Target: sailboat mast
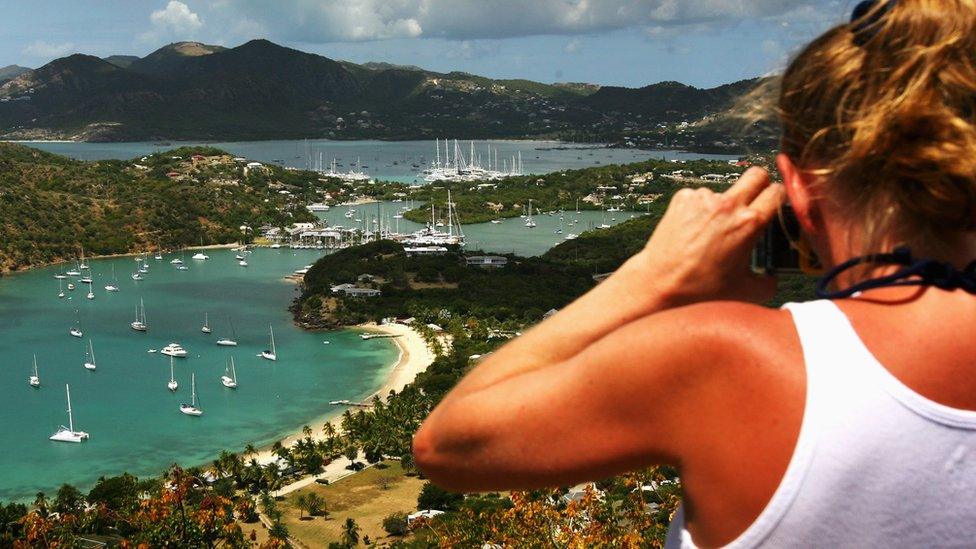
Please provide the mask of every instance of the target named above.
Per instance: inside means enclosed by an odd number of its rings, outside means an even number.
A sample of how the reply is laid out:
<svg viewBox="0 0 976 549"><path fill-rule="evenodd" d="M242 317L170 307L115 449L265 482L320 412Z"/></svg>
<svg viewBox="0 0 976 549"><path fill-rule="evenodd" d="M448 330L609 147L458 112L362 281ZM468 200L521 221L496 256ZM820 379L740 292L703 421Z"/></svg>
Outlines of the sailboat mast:
<svg viewBox="0 0 976 549"><path fill-rule="evenodd" d="M171 376L170 382L171 382L175 381L174 372L174 360L172 356L170 356Z"/></svg>
<svg viewBox="0 0 976 549"><path fill-rule="evenodd" d="M70 388L68 384L66 384L67 406L67 410L69 418L69 430L74 434L73 421L73 416L71 407L70 394Z"/></svg>
<svg viewBox="0 0 976 549"><path fill-rule="evenodd" d="M271 344L271 350L273 355L276 355L275 341L274 340L273 327L269 325Z"/></svg>

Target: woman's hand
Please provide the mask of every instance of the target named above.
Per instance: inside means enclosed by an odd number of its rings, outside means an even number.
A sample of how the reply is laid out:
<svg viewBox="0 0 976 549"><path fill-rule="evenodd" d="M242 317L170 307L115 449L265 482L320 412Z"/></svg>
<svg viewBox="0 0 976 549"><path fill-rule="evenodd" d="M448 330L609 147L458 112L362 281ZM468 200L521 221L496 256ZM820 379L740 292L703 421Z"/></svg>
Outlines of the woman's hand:
<svg viewBox="0 0 976 549"><path fill-rule="evenodd" d="M664 216L644 249L627 263L644 273L645 280L667 294L670 306L675 306L714 300L731 300L763 302L772 298L776 290L776 278L755 274L750 268L750 255L759 234L776 214L784 198L783 186L771 184L766 170L754 167L747 170L730 189L723 193L716 193L706 188L680 190L674 196Z"/></svg>

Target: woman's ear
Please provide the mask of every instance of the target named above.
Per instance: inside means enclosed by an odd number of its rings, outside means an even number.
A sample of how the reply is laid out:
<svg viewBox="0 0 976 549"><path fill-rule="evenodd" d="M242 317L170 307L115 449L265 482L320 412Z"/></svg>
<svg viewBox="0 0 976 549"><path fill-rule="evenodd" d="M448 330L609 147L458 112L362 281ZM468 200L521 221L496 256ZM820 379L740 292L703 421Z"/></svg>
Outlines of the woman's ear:
<svg viewBox="0 0 976 549"><path fill-rule="evenodd" d="M808 234L818 234L817 216L819 215L810 184L810 177L799 168L787 155L781 153L776 156L777 165L783 180L788 199L804 232Z"/></svg>

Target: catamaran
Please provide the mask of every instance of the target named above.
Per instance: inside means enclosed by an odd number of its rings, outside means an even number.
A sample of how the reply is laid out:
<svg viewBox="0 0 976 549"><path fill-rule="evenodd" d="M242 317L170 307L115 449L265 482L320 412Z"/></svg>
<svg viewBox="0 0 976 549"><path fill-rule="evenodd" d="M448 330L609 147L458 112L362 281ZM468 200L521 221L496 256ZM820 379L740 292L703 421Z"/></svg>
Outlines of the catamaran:
<svg viewBox="0 0 976 549"><path fill-rule="evenodd" d="M232 389L237 387L236 370L234 364L233 356L229 360L229 365L225 369L225 374L222 376L221 381L224 386Z"/></svg>
<svg viewBox="0 0 976 549"><path fill-rule="evenodd" d="M182 346L177 343L170 343L161 350L160 352L165 355L173 357L186 357L188 353Z"/></svg>
<svg viewBox="0 0 976 549"><path fill-rule="evenodd" d="M273 328L269 324L270 338L270 350L267 349L262 352L259 356L268 360L275 361L277 360L276 354L276 350L273 332Z"/></svg>
<svg viewBox="0 0 976 549"><path fill-rule="evenodd" d="M170 379L167 386L170 391L176 391L178 388L178 383L175 379L174 372L174 359L171 355L170 360L170 366L171 372Z"/></svg>
<svg viewBox="0 0 976 549"><path fill-rule="evenodd" d="M191 404L181 403L180 410L183 414L194 416L201 416L204 412L198 408L195 389L195 374L191 374Z"/></svg>
<svg viewBox="0 0 976 549"><path fill-rule="evenodd" d="M36 353L33 360L33 375L29 376L28 382L31 387L38 388L40 387L40 381L37 368Z"/></svg>
<svg viewBox="0 0 976 549"><path fill-rule="evenodd" d="M142 332L146 332L148 328L146 317L144 304L142 299L140 299L140 305L136 309L136 313L135 320L129 324L133 330Z"/></svg>
<svg viewBox="0 0 976 549"><path fill-rule="evenodd" d="M209 256L201 252L198 252L191 257L191 259L196 260L210 260Z"/></svg>
<svg viewBox="0 0 976 549"><path fill-rule="evenodd" d="M212 331L210 325L209 327L209 322L208 313L205 312L205 322L201 329L201 332L206 334L210 334Z"/></svg>
<svg viewBox="0 0 976 549"><path fill-rule="evenodd" d="M49 439L53 441L57 441L79 443L85 440L89 439L89 433L81 431L74 431L73 422L73 417L70 398L70 388L66 383L67 408L69 423L68 428L62 425Z"/></svg>
<svg viewBox="0 0 976 549"><path fill-rule="evenodd" d="M76 309L76 322L74 326L69 330L69 334L74 337L78 337L79 338L83 337L83 333L80 327L80 319L78 315L78 311Z"/></svg>
<svg viewBox="0 0 976 549"><path fill-rule="evenodd" d="M89 345L86 351L86 359L84 365L85 368L92 371L96 369L95 356L94 354L92 340L89 340Z"/></svg>

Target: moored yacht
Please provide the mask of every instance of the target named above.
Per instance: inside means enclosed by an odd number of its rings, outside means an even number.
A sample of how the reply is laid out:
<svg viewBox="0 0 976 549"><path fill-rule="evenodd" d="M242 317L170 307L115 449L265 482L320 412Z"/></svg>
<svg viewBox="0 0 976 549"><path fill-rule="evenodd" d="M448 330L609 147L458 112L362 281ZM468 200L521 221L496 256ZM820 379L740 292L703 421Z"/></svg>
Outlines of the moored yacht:
<svg viewBox="0 0 976 549"><path fill-rule="evenodd" d="M174 372L174 360L172 356L170 358L170 368L171 372L170 379L167 386L170 391L176 391L178 388L178 383L175 379Z"/></svg>
<svg viewBox="0 0 976 549"><path fill-rule="evenodd" d="M40 381L37 366L36 355L35 353L33 360L33 374L28 378L28 382L31 387L38 388L40 387Z"/></svg>
<svg viewBox="0 0 976 549"><path fill-rule="evenodd" d="M270 338L270 348L263 351L259 356L268 360L275 361L277 360L275 343L274 338L273 329L269 324Z"/></svg>
<svg viewBox="0 0 976 549"><path fill-rule="evenodd" d="M140 299L140 305L136 309L136 313L135 320L129 324L133 330L142 332L146 332L148 328L146 317L144 304L142 299Z"/></svg>
<svg viewBox="0 0 976 549"><path fill-rule="evenodd" d="M57 441L79 443L85 440L89 439L89 433L81 431L74 431L73 420L73 415L71 407L70 394L70 388L66 383L67 408L69 423L69 427L60 426L57 432L48 438L53 441Z"/></svg>
<svg viewBox="0 0 976 549"><path fill-rule="evenodd" d="M228 388L237 388L236 370L234 364L233 357L230 357L228 366L225 368L225 372L221 379L223 385Z"/></svg>
<svg viewBox="0 0 976 549"><path fill-rule="evenodd" d="M191 374L191 404L181 403L180 408L181 413L193 416L200 416L204 413L198 406L195 389L195 374Z"/></svg>
<svg viewBox="0 0 976 549"><path fill-rule="evenodd" d="M188 353L182 346L177 343L170 343L161 350L160 352L165 355L173 357L186 357Z"/></svg>
<svg viewBox="0 0 976 549"><path fill-rule="evenodd" d="M86 357L84 365L85 369L93 371L96 370L95 355L94 356L93 345L90 338L88 347L86 350Z"/></svg>
<svg viewBox="0 0 976 549"><path fill-rule="evenodd" d="M191 259L196 260L209 260L210 258L209 256L201 252L198 252L191 257Z"/></svg>

